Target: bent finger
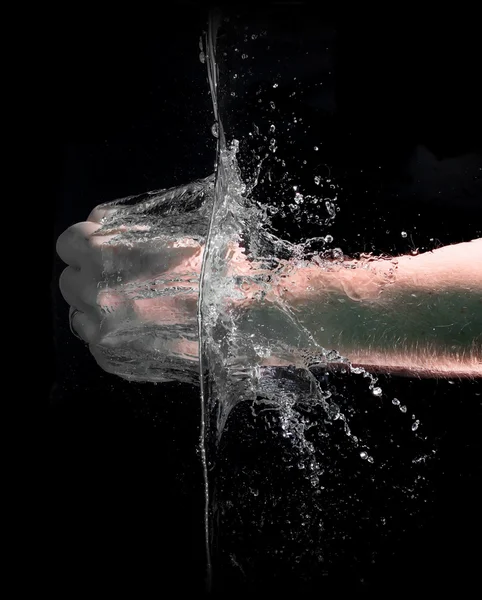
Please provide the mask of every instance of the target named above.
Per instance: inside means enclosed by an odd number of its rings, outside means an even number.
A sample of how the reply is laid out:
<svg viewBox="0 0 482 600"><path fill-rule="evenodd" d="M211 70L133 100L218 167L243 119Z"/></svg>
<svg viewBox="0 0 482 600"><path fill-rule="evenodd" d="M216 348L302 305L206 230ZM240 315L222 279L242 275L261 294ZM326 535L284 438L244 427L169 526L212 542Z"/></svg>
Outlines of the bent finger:
<svg viewBox="0 0 482 600"><path fill-rule="evenodd" d="M97 342L99 338L99 324L96 318L86 313L80 311L75 313L71 320L71 326L75 333L84 341L89 344L92 344Z"/></svg>
<svg viewBox="0 0 482 600"><path fill-rule="evenodd" d="M62 273L60 277L59 284L60 290L67 303L85 311L88 308L97 308L99 303L99 296L102 291L96 279L88 275L88 271L84 270L78 270L68 266Z"/></svg>
<svg viewBox="0 0 482 600"><path fill-rule="evenodd" d="M92 222L96 223L101 224L104 219L111 217L114 213L118 211L118 209L114 207L107 207L100 205L94 208L89 215L87 219L88 222Z"/></svg>
<svg viewBox="0 0 482 600"><path fill-rule="evenodd" d="M88 304L84 300L82 289L82 286L79 284L80 272L71 267L68 267L63 270L59 279L59 286L61 294L67 304L85 312L88 310Z"/></svg>
<svg viewBox="0 0 482 600"><path fill-rule="evenodd" d="M62 260L70 266L80 268L85 261L90 259L92 251L92 247L90 238L95 231L99 229L99 225L92 222L81 222L73 225L64 231L59 237L57 241L56 248L57 253Z"/></svg>

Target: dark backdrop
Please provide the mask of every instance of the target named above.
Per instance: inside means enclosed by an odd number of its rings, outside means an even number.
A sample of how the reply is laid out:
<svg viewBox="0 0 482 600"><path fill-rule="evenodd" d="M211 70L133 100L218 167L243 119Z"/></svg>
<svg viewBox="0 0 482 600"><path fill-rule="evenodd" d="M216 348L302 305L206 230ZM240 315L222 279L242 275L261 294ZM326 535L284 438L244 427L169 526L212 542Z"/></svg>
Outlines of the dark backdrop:
<svg viewBox="0 0 482 600"><path fill-rule="evenodd" d="M196 450L199 404L196 390L182 384L150 385L128 384L98 370L88 352L67 330L67 309L56 287L63 264L53 257L51 286L53 334L50 366L44 370L45 390L49 390L48 421L44 442L49 451L41 491L47 505L42 518L48 543L39 561L49 586L69 595L74 589L137 590L147 584L177 592L202 588L203 559L201 474ZM481 94L477 79L480 49L474 16L426 19L408 14L352 21L329 18L336 31L334 105L326 135L332 150L330 162L345 174L345 208L355 216L342 222L347 245L359 233L366 249L408 251L385 231L406 228L416 233L415 246L429 245L430 237L449 244L481 236ZM204 66L197 60L199 36L206 25L205 11L190 4L171 6L159 24L119 23L114 19L71 18L68 26L52 32L49 90L52 153L49 158L57 193L52 208L51 253L57 236L68 226L84 219L96 204L131 194L182 183L213 171L214 140L210 135L212 115ZM437 590L476 582L480 518L478 514L481 405L478 383L431 382L415 383L405 392L428 399L437 412L442 443L434 487L437 498L431 525L392 539L392 557L371 574L370 591L381 591L390 586L416 590L418 581ZM417 187L417 169L434 173L430 182ZM327 579L323 585L331 591L341 583Z"/></svg>

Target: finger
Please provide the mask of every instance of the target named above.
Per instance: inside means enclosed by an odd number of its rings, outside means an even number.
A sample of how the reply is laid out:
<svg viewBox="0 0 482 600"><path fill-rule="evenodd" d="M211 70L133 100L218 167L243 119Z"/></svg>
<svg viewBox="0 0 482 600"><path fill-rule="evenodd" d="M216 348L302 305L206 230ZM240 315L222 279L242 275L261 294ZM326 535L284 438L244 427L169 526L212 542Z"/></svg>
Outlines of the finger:
<svg viewBox="0 0 482 600"><path fill-rule="evenodd" d="M85 222L72 225L60 235L57 241L56 248L57 253L62 260L70 266L80 268L85 261L91 257L92 249L90 238L95 231L100 227L98 224L90 222Z"/></svg>
<svg viewBox="0 0 482 600"><path fill-rule="evenodd" d="M171 296L167 296L155 298L146 298L135 300L132 304L133 313L140 322L150 323L160 326L165 326L179 324L191 324L195 325L197 322L197 305L198 297L197 293L185 293L181 297Z"/></svg>
<svg viewBox="0 0 482 600"><path fill-rule="evenodd" d="M61 294L66 302L71 306L83 311L86 311L88 307L84 302L80 295L80 287L78 283L78 275L80 272L68 266L62 273L59 279L59 286Z"/></svg>
<svg viewBox="0 0 482 600"><path fill-rule="evenodd" d="M83 270L77 270L71 267L67 267L62 273L60 277L59 284L60 290L62 295L68 304L84 311L98 307L98 301L100 290L95 279L88 275L87 271Z"/></svg>
<svg viewBox="0 0 482 600"><path fill-rule="evenodd" d="M96 223L101 224L103 220L112 216L117 212L118 212L118 208L113 208L104 207L101 205L94 208L89 215L87 219L88 222L92 222Z"/></svg>
<svg viewBox="0 0 482 600"><path fill-rule="evenodd" d="M169 347L171 357L172 356L184 358L190 360L198 360L199 354L199 343L197 339L189 340L184 338L180 338L170 342Z"/></svg>
<svg viewBox="0 0 482 600"><path fill-rule="evenodd" d="M76 312L71 320L71 325L74 331L88 344L93 344L97 342L99 337L99 325L97 319L83 312Z"/></svg>

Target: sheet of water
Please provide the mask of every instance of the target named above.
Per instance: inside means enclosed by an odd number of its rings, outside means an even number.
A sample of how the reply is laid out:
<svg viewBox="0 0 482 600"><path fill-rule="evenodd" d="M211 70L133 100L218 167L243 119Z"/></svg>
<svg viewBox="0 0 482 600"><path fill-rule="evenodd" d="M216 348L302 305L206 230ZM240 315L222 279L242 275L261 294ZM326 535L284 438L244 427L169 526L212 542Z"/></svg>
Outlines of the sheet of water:
<svg viewBox="0 0 482 600"><path fill-rule="evenodd" d="M213 133L218 139L217 167L211 218L202 268L198 319L200 338L201 405L202 411L201 442L205 487L205 522L208 588L212 585L211 546L214 538L213 523L219 521L215 476L209 477L214 471L219 443L230 414L240 401L263 405L263 410L277 411L282 436L288 440L298 465L313 488L320 488L324 469L317 460L314 446L307 433L312 424L304 415L302 407L315 411L321 407L324 419L341 422L346 436L360 460L373 464L375 459L362 434L352 432L348 418L332 396L329 386L323 386L313 369L321 366L325 372L330 363L342 364L347 372L365 379L373 396L381 398L383 394L376 377L359 367L355 367L334 349L322 347L286 304L281 302L268 309L264 301L274 278L249 271L244 276L232 277L229 273L229 260L233 247L241 247L257 264L262 263L272 275L283 259L302 260L311 257L312 238L293 243L277 236L270 227L271 217L280 211L275 204L263 206L255 202L255 193L263 163L261 157L251 169L252 177L245 179L238 164L241 141L231 137L225 130L219 66L216 57L216 37L223 20L219 13L212 13L208 33L200 58L207 66L215 118ZM227 301L243 295L239 290L254 283L260 290L250 305L249 318ZM324 267L323 256L330 264L343 256L341 249L318 253L315 257L320 268ZM325 213L325 226L337 216L330 198L319 201ZM305 198L295 189L293 202L287 206L296 217ZM328 228L321 225L317 236L324 246L331 241ZM290 365L290 376L279 377L270 365ZM311 197L311 210L315 215L318 210L316 197ZM277 142L274 137L269 142L269 151L275 151ZM407 409L395 399L393 404L403 412ZM413 415L413 432L418 428L419 422ZM311 213L308 201L303 212ZM331 190L336 187L328 176Z"/></svg>

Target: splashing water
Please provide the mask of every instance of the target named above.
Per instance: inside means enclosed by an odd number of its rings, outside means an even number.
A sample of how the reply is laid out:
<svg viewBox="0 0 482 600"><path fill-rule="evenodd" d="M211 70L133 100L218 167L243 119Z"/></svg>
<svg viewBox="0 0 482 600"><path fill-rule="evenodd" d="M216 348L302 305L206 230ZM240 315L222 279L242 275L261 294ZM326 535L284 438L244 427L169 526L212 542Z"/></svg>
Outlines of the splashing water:
<svg viewBox="0 0 482 600"><path fill-rule="evenodd" d="M303 193L294 185L292 200L279 206L264 206L254 201L256 188L261 177L264 158L255 154L257 160L248 177L241 173L239 162L241 140L234 139L228 144L220 108L219 87L219 69L216 59L216 33L220 25L220 15L211 15L205 53L215 117L215 135L218 140L216 180L211 218L202 268L198 318L200 341L201 402L202 410L201 443L205 485L205 527L209 586L212 579L210 548L213 534L212 521L217 520L216 481L212 478L210 491L210 472L214 472L217 450L229 416L235 407L242 401L277 414L281 434L297 457L297 463L314 489L321 487L324 470L316 458L315 449L307 434L313 425L299 407L321 408L325 418L332 422L341 422L344 433L361 461L371 464L376 463L368 444L352 433L348 417L332 397L332 392L323 386L314 374L313 367L326 367L333 363L344 365L349 373L368 379L369 390L377 398L383 397L383 389L377 385L377 378L362 368L352 366L347 358L335 351L321 346L288 306L282 302L268 306L265 301L283 256L305 261L314 242L321 242L324 247L334 241L330 234L298 243L287 242L269 231L270 215L286 216L289 212L298 220L300 204L311 202L311 207L318 208L318 197ZM270 276L252 271L233 277L228 268L232 247L242 247L245 255L267 267ZM248 315L231 304L233 299L243 300L241 289L256 284L258 291ZM319 267L324 268L324 260L343 262L343 250L337 248L316 254ZM325 227L337 216L336 195L319 202L326 209ZM271 365L290 365L292 380L276 378ZM267 142L270 154L276 153L277 141L271 136ZM327 181L331 189L336 189L332 179L328 176ZM415 431L420 423L417 419L411 429ZM319 187L321 179L317 174L314 181ZM273 133L277 128L271 123L268 130ZM259 128L254 126L254 137L259 134ZM275 102L269 102L270 109L275 110Z"/></svg>
<svg viewBox="0 0 482 600"><path fill-rule="evenodd" d="M224 84L220 79L217 51L217 34L223 23L220 14L210 15L207 37L200 45L200 60L207 68L215 120L211 133L217 140L216 174L185 186L128 198L104 206L115 210L105 216L97 236L116 232L112 240L102 246L105 285L121 288L128 299L167 299L198 294L197 315L185 323L127 323L105 336L108 342L91 347L92 354L111 371L129 380L154 381L177 380L192 383L200 380L201 421L199 445L204 477L204 526L208 589L212 589L212 547L215 540L214 525L222 516L216 473L219 447L231 412L241 405L249 406L255 420L269 423L269 431L281 437L286 451L283 460L301 474L314 497L312 510L304 503L302 520L288 523L293 540L298 539L297 528L305 528L310 520L317 523L317 535L324 530L319 516L329 511L330 501L320 493L326 486L326 461L317 448L320 442L326 456L335 464L333 435L342 435L359 469L371 469L378 464L376 450L351 422L356 415L350 404L329 384L330 365L336 365L366 383L372 398L383 399L385 394L376 377L318 341L311 330L282 298L270 299L273 287L283 284L283 265L290 261L294 266L312 262L322 269L333 262L344 268L344 254L328 230L339 211L339 190L327 165L318 163L310 179L314 187L306 191L289 171L282 148L294 126L303 127L301 118L292 117L289 122L273 122L279 103L268 99L266 123L251 123L245 138L226 134L226 119L232 117L223 103ZM200 274L189 271L131 281L123 279L117 270L110 268L118 258L118 247L121 242L128 251L125 261L130 261L136 248L154 262L163 246L176 244L181 237L204 245ZM301 233L294 241L278 232L287 220L301 232L308 230L314 235ZM251 52L238 52L244 66L237 81L252 69ZM414 414L409 429L419 435L421 422ZM390 404L404 415L408 408L395 398ZM273 191L269 199L261 199L261 187ZM269 93L279 91L279 81L269 85ZM249 36L250 43L257 44L264 35ZM232 553L232 564L242 564ZM302 161L293 168L307 168ZM312 150L319 155L319 144Z"/></svg>

